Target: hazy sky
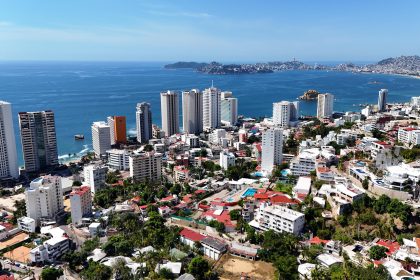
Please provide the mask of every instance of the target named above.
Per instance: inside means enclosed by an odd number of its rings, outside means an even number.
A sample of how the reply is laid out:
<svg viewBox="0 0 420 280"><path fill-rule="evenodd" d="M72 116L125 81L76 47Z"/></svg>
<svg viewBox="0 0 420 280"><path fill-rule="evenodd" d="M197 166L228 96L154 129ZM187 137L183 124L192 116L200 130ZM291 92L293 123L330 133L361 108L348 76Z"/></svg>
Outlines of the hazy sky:
<svg viewBox="0 0 420 280"><path fill-rule="evenodd" d="M181 0L155 1L125 0L44 0L36 1L0 0L0 60L133 60L176 61L180 60L257 61L297 59L309 61L321 61L332 60L373 61L392 56L420 54L420 1L416 0L362 0L307 0L282 1Z"/></svg>

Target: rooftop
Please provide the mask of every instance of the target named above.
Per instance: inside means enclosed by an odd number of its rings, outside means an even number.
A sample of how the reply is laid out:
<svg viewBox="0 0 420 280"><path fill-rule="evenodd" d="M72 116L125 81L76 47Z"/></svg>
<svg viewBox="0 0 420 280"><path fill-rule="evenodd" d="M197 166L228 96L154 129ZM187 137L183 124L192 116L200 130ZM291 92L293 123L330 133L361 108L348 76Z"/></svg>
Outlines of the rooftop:
<svg viewBox="0 0 420 280"><path fill-rule="evenodd" d="M223 251L226 247L226 244L223 242L217 239L211 237L207 237L202 240L201 239L201 243L213 248L219 251Z"/></svg>
<svg viewBox="0 0 420 280"><path fill-rule="evenodd" d="M199 233L194 231L187 228L184 228L180 233L180 235L184 237L193 241L199 241L203 240L206 236L203 235Z"/></svg>

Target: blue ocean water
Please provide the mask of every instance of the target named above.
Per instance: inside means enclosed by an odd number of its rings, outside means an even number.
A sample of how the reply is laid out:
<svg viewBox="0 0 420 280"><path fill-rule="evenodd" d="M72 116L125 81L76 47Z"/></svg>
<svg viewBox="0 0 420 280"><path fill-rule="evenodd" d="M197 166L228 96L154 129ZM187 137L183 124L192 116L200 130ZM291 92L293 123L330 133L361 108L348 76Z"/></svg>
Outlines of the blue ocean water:
<svg viewBox="0 0 420 280"><path fill-rule="evenodd" d="M250 117L265 116L272 116L272 103L283 100L293 101L306 90L315 89L321 92L329 92L335 95L334 111L354 110L358 112L360 103L376 103L378 90L382 88L389 88L389 102L409 100L411 96L420 96L420 79L393 75L367 74L320 71L287 71L268 74L236 75L211 75L199 73L189 69L175 70L167 70L163 68L164 63L120 62L1 62L0 67L0 100L5 100L12 103L15 120L16 139L20 139L18 128L17 113L21 111L33 111L50 109L55 112L59 154L64 158L71 154L84 152L91 147L91 125L92 121L105 120L108 115L126 115L128 130L133 134L135 127L135 111L136 103L146 101L152 104L153 122L160 125L160 90L182 90L194 88L203 89L210 86L213 80L215 86L224 90L231 90L239 100L239 113ZM316 102L301 102L301 115L315 114ZM85 134L85 141L77 141L73 138L75 134ZM20 143L18 143L19 158L22 164Z"/></svg>

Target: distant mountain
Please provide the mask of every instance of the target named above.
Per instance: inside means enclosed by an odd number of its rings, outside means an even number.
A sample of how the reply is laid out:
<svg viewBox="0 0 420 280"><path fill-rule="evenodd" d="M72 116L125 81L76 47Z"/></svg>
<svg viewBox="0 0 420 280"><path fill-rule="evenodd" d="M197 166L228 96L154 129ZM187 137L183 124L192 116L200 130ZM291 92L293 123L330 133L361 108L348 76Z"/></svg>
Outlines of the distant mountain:
<svg viewBox="0 0 420 280"><path fill-rule="evenodd" d="M375 64L371 65L367 65L364 70L366 69L371 72L385 73L396 74L400 74L420 76L420 56L415 55L413 56L402 56L395 58L389 58L382 60Z"/></svg>
<svg viewBox="0 0 420 280"><path fill-rule="evenodd" d="M188 62L176 62L176 63L164 65L166 66L163 66L167 69L176 69L185 68L196 69L204 67L208 65L208 63L189 62Z"/></svg>
<svg viewBox="0 0 420 280"><path fill-rule="evenodd" d="M276 62L259 63L251 64L223 64L216 62L207 63L187 62L181 62L165 65L165 68L171 69L184 68L191 68L203 73L224 75L225 74L244 74L267 73L271 73L276 71L293 70L325 70L338 71L361 72L365 72L391 74L398 74L420 76L420 56L415 55L413 56L402 56L395 58L389 58L382 60L375 64L360 66L351 63L341 64L334 66L316 65L310 65L296 60L283 62L276 61Z"/></svg>

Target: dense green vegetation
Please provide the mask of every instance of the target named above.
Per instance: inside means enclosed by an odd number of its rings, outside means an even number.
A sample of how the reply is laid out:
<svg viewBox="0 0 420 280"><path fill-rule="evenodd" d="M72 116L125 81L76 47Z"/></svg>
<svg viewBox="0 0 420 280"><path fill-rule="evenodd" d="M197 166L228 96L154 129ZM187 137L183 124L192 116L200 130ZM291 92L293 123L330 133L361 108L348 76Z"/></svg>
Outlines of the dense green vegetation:
<svg viewBox="0 0 420 280"><path fill-rule="evenodd" d="M48 268L44 268L41 273L41 277L39 277L43 280L54 280L58 279L62 274L63 276L63 272L62 270L51 267L46 267Z"/></svg>
<svg viewBox="0 0 420 280"><path fill-rule="evenodd" d="M379 260L385 257L386 257L386 253L388 250L388 249L382 246L376 245L374 246L372 246L369 250L369 256L370 258L375 260Z"/></svg>
<svg viewBox="0 0 420 280"><path fill-rule="evenodd" d="M329 239L340 240L345 244L349 244L356 240L372 240L376 237L387 239L395 239L402 234L419 234L420 229L416 227L419 217L413 216L411 207L395 199L391 199L385 195L383 195L377 199L372 198L366 195L361 199L353 203L342 215L338 217L337 221L325 219L321 214L325 210L314 203L309 195L304 203L305 208L304 211L306 223L306 229L316 235L323 239Z"/></svg>
<svg viewBox="0 0 420 280"><path fill-rule="evenodd" d="M291 196L292 194L293 186L295 185L291 184L282 182L277 182L275 188L276 191L282 192Z"/></svg>
<svg viewBox="0 0 420 280"><path fill-rule="evenodd" d="M13 212L13 218L12 222L15 224L17 224L17 219L21 217L26 216L26 204L25 200L17 200L16 202L15 200L14 206L16 210L14 211Z"/></svg>
<svg viewBox="0 0 420 280"><path fill-rule="evenodd" d="M375 280L380 280L389 279L389 276L385 268L381 265L379 268L375 268L372 266L365 267L356 265L348 260L348 257L344 255L344 262L338 265L334 265L327 269L318 265L312 272L311 275L311 280L337 280L352 279Z"/></svg>
<svg viewBox="0 0 420 280"><path fill-rule="evenodd" d="M249 178L251 177L251 173L256 171L257 163L258 162L250 161L246 161L240 158L236 160L236 165L232 166L229 167L225 172L225 176L230 180L238 180L241 178Z"/></svg>
<svg viewBox="0 0 420 280"><path fill-rule="evenodd" d="M410 149L402 149L400 153L403 158L408 162L412 162L419 158L420 156L420 147L416 146Z"/></svg>

